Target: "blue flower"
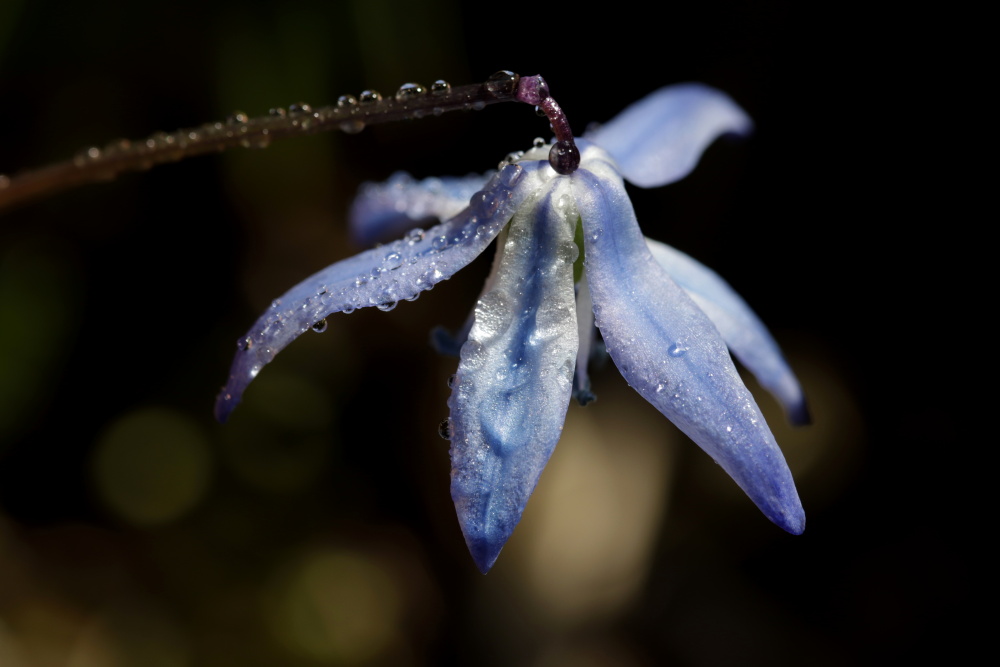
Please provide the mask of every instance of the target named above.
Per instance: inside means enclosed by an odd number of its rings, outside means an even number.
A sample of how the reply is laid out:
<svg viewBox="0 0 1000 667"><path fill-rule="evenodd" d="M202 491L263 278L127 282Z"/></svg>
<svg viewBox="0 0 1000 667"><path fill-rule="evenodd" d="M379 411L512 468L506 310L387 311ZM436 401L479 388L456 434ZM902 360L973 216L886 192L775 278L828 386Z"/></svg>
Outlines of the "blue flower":
<svg viewBox="0 0 1000 667"><path fill-rule="evenodd" d="M331 265L277 298L242 340L215 412L224 421L252 379L285 346L331 314L372 306L386 311L449 278L498 240L493 268L460 339L460 364L453 383L447 432L452 444L452 493L463 533L477 566L487 572L514 529L560 435L571 396L589 399L587 363L598 329L610 356L630 385L719 463L773 523L796 535L804 530L805 518L789 469L755 401L737 374L730 352L782 403L793 423L807 420L802 390L770 334L744 301L715 273L674 248L643 238L622 179L649 188L678 180L691 171L705 148L722 133L747 133L752 125L743 111L724 94L699 84L662 88L579 140L581 164L571 175L557 175L548 162L548 145L509 156L496 171L481 177L416 181L404 175L364 188L351 214L360 237L372 237L431 216L445 221L426 231L413 229L399 240Z"/></svg>

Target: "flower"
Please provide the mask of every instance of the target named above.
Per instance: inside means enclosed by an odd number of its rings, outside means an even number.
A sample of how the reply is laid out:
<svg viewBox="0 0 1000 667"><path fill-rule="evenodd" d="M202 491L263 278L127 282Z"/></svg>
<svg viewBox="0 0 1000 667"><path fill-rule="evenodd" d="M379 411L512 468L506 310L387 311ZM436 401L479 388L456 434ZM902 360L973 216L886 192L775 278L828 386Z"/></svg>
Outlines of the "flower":
<svg viewBox="0 0 1000 667"><path fill-rule="evenodd" d="M587 363L598 329L611 358L632 387L715 459L771 520L794 535L803 532L805 519L790 471L756 403L736 372L730 351L777 397L795 423L807 420L802 390L766 328L740 297L715 273L677 250L642 237L622 177L644 188L679 180L692 170L704 149L721 133L747 133L752 125L743 111L723 93L695 83L662 88L579 141L581 164L571 175L558 175L548 163L548 147L539 142L527 153L510 155L496 171L481 177L416 181L404 175L364 188L351 213L356 233L365 239L430 216L445 220L427 231L413 229L399 240L333 264L277 298L240 343L227 384L215 405L218 419L225 420L252 379L286 345L331 314L371 306L390 311L400 300L411 300L467 265L497 239L493 270L460 337L460 361L449 402L450 416L444 430L452 445L452 495L465 539L478 568L488 572L516 525L560 435L572 394L583 403L590 399Z"/></svg>

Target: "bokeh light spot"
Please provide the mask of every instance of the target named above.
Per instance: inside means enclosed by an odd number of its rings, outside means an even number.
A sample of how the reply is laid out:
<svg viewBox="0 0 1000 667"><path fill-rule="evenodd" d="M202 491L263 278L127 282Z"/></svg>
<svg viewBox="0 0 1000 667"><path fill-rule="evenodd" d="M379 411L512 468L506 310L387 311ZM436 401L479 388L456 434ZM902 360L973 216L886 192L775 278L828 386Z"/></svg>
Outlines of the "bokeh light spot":
<svg viewBox="0 0 1000 667"><path fill-rule="evenodd" d="M393 649L400 642L399 621L402 605L401 597L389 573L376 562L357 552L336 550L311 552L285 572L267 612L271 626L278 637L291 651L317 659L354 664L366 662Z"/></svg>
<svg viewBox="0 0 1000 667"><path fill-rule="evenodd" d="M101 437L94 452L93 473L98 493L109 508L129 522L141 525L159 524L176 519L197 505L207 490L211 474L212 462L206 438L201 428L187 417L169 410L152 408L130 413L113 423Z"/></svg>

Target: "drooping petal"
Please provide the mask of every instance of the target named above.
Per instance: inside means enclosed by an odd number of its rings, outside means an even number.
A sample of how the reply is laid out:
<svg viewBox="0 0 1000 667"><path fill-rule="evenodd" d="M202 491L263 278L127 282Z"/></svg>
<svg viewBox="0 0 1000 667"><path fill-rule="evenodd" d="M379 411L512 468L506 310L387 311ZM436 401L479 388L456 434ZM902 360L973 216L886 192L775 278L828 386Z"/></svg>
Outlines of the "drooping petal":
<svg viewBox="0 0 1000 667"><path fill-rule="evenodd" d="M689 83L664 87L628 107L609 122L588 133L586 138L605 149L617 163L621 174L630 182L641 187L657 187L679 180L692 171L705 148L721 135L726 133L747 134L752 130L752 122L743 110L725 93L701 84Z"/></svg>
<svg viewBox="0 0 1000 667"><path fill-rule="evenodd" d="M507 165L480 191L473 196L467 208L458 215L424 233L414 234L388 245L373 249L334 264L308 278L277 299L239 342L228 382L217 399L215 411L217 419L224 421L239 402L246 387L270 360L294 339L333 313L371 306L389 309L398 301L413 298L466 266L484 250L528 195L537 191L553 172L537 162L521 165Z"/></svg>
<svg viewBox="0 0 1000 667"><path fill-rule="evenodd" d="M647 238L646 242L654 258L716 326L731 352L783 406L792 424L801 425L810 422L804 394L798 381L782 355L779 347L764 324L737 292L718 274L689 256L668 245Z"/></svg>
<svg viewBox="0 0 1000 667"><path fill-rule="evenodd" d="M503 255L492 289L477 301L475 322L461 353L461 362L449 402L452 467L452 494L463 533L475 562L482 572L488 571L520 519L526 503L560 435L570 397L577 346L577 328L573 287L573 264L579 252L572 238L577 215L571 208L567 179L560 179L517 210L506 238L501 237Z"/></svg>
<svg viewBox="0 0 1000 667"><path fill-rule="evenodd" d="M756 403L744 385L715 326L653 258L638 227L635 215L619 175L609 163L594 159L571 177L584 228L586 263L596 320L611 356L629 384L717 461L771 520L789 532L799 534L804 528L805 518L790 471Z"/></svg>
<svg viewBox="0 0 1000 667"><path fill-rule="evenodd" d="M430 178L418 181L405 172L398 172L382 183L366 183L360 188L349 213L349 225L353 239L363 246L400 236L413 228L431 221L446 220L456 215L466 207L471 196L483 188L493 174L478 175L473 174L463 177Z"/></svg>

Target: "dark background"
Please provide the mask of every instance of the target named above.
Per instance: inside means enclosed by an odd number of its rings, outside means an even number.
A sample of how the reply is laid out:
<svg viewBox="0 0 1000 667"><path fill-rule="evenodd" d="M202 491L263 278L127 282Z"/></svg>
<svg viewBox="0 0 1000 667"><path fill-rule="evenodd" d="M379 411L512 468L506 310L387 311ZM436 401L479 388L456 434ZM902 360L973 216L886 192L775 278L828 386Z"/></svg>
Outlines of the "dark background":
<svg viewBox="0 0 1000 667"><path fill-rule="evenodd" d="M896 105L890 63L874 44L887 38L870 15L783 2L668 4L664 22L617 2L589 14L574 4L423 2L141 3L0 0L0 174L68 157L83 147L221 119L236 108L254 115L298 101L321 105L369 87L388 93L406 81L476 83L498 69L544 75L578 133L666 83L700 80L730 93L758 123L752 139L711 146L693 176L662 190L633 192L643 231L690 253L728 278L769 324L803 381L814 412L814 426L790 430L769 398L759 398L794 470L810 524L796 539L771 526L706 457L625 386L612 364L594 374L597 404L570 408L566 433L520 528L488 577L478 574L467 554L448 499L447 444L437 436L456 362L436 355L426 343L431 326L459 326L480 289L488 257L414 303L331 318L328 332L301 338L263 373L228 426L212 422L212 402L227 373L234 342L272 298L319 268L356 252L345 231L345 213L357 186L404 169L418 177L483 172L548 129L528 109L513 105L337 135L292 139L267 148L193 159L66 193L0 216L0 664L197 665L427 664L634 665L883 664L962 648L961 623L973 583L960 528L951 523L960 479L938 453L957 439L945 399L929 404L919 397L939 382L918 360L949 340L911 325L911 305L929 290L892 268L907 248L890 177L897 159L883 139ZM896 229L892 245L876 241L884 225Z"/></svg>

